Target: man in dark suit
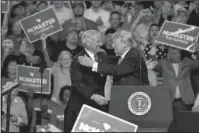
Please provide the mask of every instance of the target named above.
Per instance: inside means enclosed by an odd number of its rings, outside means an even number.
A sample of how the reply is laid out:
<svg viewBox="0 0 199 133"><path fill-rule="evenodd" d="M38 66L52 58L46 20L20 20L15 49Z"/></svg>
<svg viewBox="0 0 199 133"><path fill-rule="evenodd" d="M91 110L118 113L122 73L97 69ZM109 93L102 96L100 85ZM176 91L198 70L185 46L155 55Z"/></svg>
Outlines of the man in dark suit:
<svg viewBox="0 0 199 133"><path fill-rule="evenodd" d="M94 30L88 30L83 34L82 39L82 43L85 49L75 56L73 59L71 67L72 91L68 105L65 110L64 123L64 132L70 132L81 108L83 104L86 104L95 108L99 109L103 111L106 111L106 107L108 103L108 101L104 96L104 86L106 77L100 74L93 72L90 68L80 65L77 59L80 56L87 56L93 61L97 60L97 57L95 57L95 52L96 54L97 49L99 49L101 45L101 40L100 33Z"/></svg>
<svg viewBox="0 0 199 133"><path fill-rule="evenodd" d="M84 56L79 56L79 60L80 64L85 65L83 66L91 67L93 71L103 74L112 75L113 77L113 83L116 85L149 85L148 78L147 68L144 60L141 56L139 51L135 48L132 38L132 33L127 31L124 30L116 32L113 36L113 45L114 51L118 57L119 55L120 57L117 64L103 63L93 61L89 58Z"/></svg>

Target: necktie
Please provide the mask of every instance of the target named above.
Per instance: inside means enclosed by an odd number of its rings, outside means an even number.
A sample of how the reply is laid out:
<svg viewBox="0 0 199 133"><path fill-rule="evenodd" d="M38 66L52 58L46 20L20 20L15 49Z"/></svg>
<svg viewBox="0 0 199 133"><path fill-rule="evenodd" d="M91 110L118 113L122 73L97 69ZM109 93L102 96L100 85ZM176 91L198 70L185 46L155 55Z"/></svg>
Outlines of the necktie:
<svg viewBox="0 0 199 133"><path fill-rule="evenodd" d="M117 63L118 66L122 61L122 57L120 57L118 61L118 65Z"/></svg>

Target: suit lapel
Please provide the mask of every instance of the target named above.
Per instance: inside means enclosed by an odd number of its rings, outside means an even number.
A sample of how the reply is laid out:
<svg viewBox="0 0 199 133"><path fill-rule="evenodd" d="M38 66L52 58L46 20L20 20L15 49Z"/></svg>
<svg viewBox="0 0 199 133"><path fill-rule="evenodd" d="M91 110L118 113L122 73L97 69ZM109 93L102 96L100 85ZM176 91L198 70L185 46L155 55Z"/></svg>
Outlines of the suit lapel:
<svg viewBox="0 0 199 133"><path fill-rule="evenodd" d="M165 64L166 65L168 66L164 68L168 68L167 72L173 77L176 78L176 75L172 64L167 58L167 60Z"/></svg>

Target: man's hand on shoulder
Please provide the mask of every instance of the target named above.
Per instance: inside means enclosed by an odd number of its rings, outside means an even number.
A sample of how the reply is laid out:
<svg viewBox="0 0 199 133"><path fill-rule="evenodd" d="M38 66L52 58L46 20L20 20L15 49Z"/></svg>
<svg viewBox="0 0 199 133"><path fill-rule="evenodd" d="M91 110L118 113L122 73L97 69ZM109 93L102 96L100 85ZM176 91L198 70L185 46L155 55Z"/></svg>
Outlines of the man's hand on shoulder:
<svg viewBox="0 0 199 133"><path fill-rule="evenodd" d="M91 67L92 69L94 62L93 60L92 62L92 59L86 56L86 55L84 56L79 56L78 58L78 62L82 65L87 67Z"/></svg>

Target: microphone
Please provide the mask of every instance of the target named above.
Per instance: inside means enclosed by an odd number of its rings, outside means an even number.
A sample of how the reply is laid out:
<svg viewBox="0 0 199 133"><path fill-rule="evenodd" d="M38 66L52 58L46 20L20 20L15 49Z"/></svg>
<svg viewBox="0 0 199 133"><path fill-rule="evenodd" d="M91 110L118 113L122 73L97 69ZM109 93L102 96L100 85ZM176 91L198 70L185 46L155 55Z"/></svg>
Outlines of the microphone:
<svg viewBox="0 0 199 133"><path fill-rule="evenodd" d="M1 92L1 96L8 95L6 94L11 93L14 89L18 88L21 84L17 83L14 83L13 85L7 88Z"/></svg>

